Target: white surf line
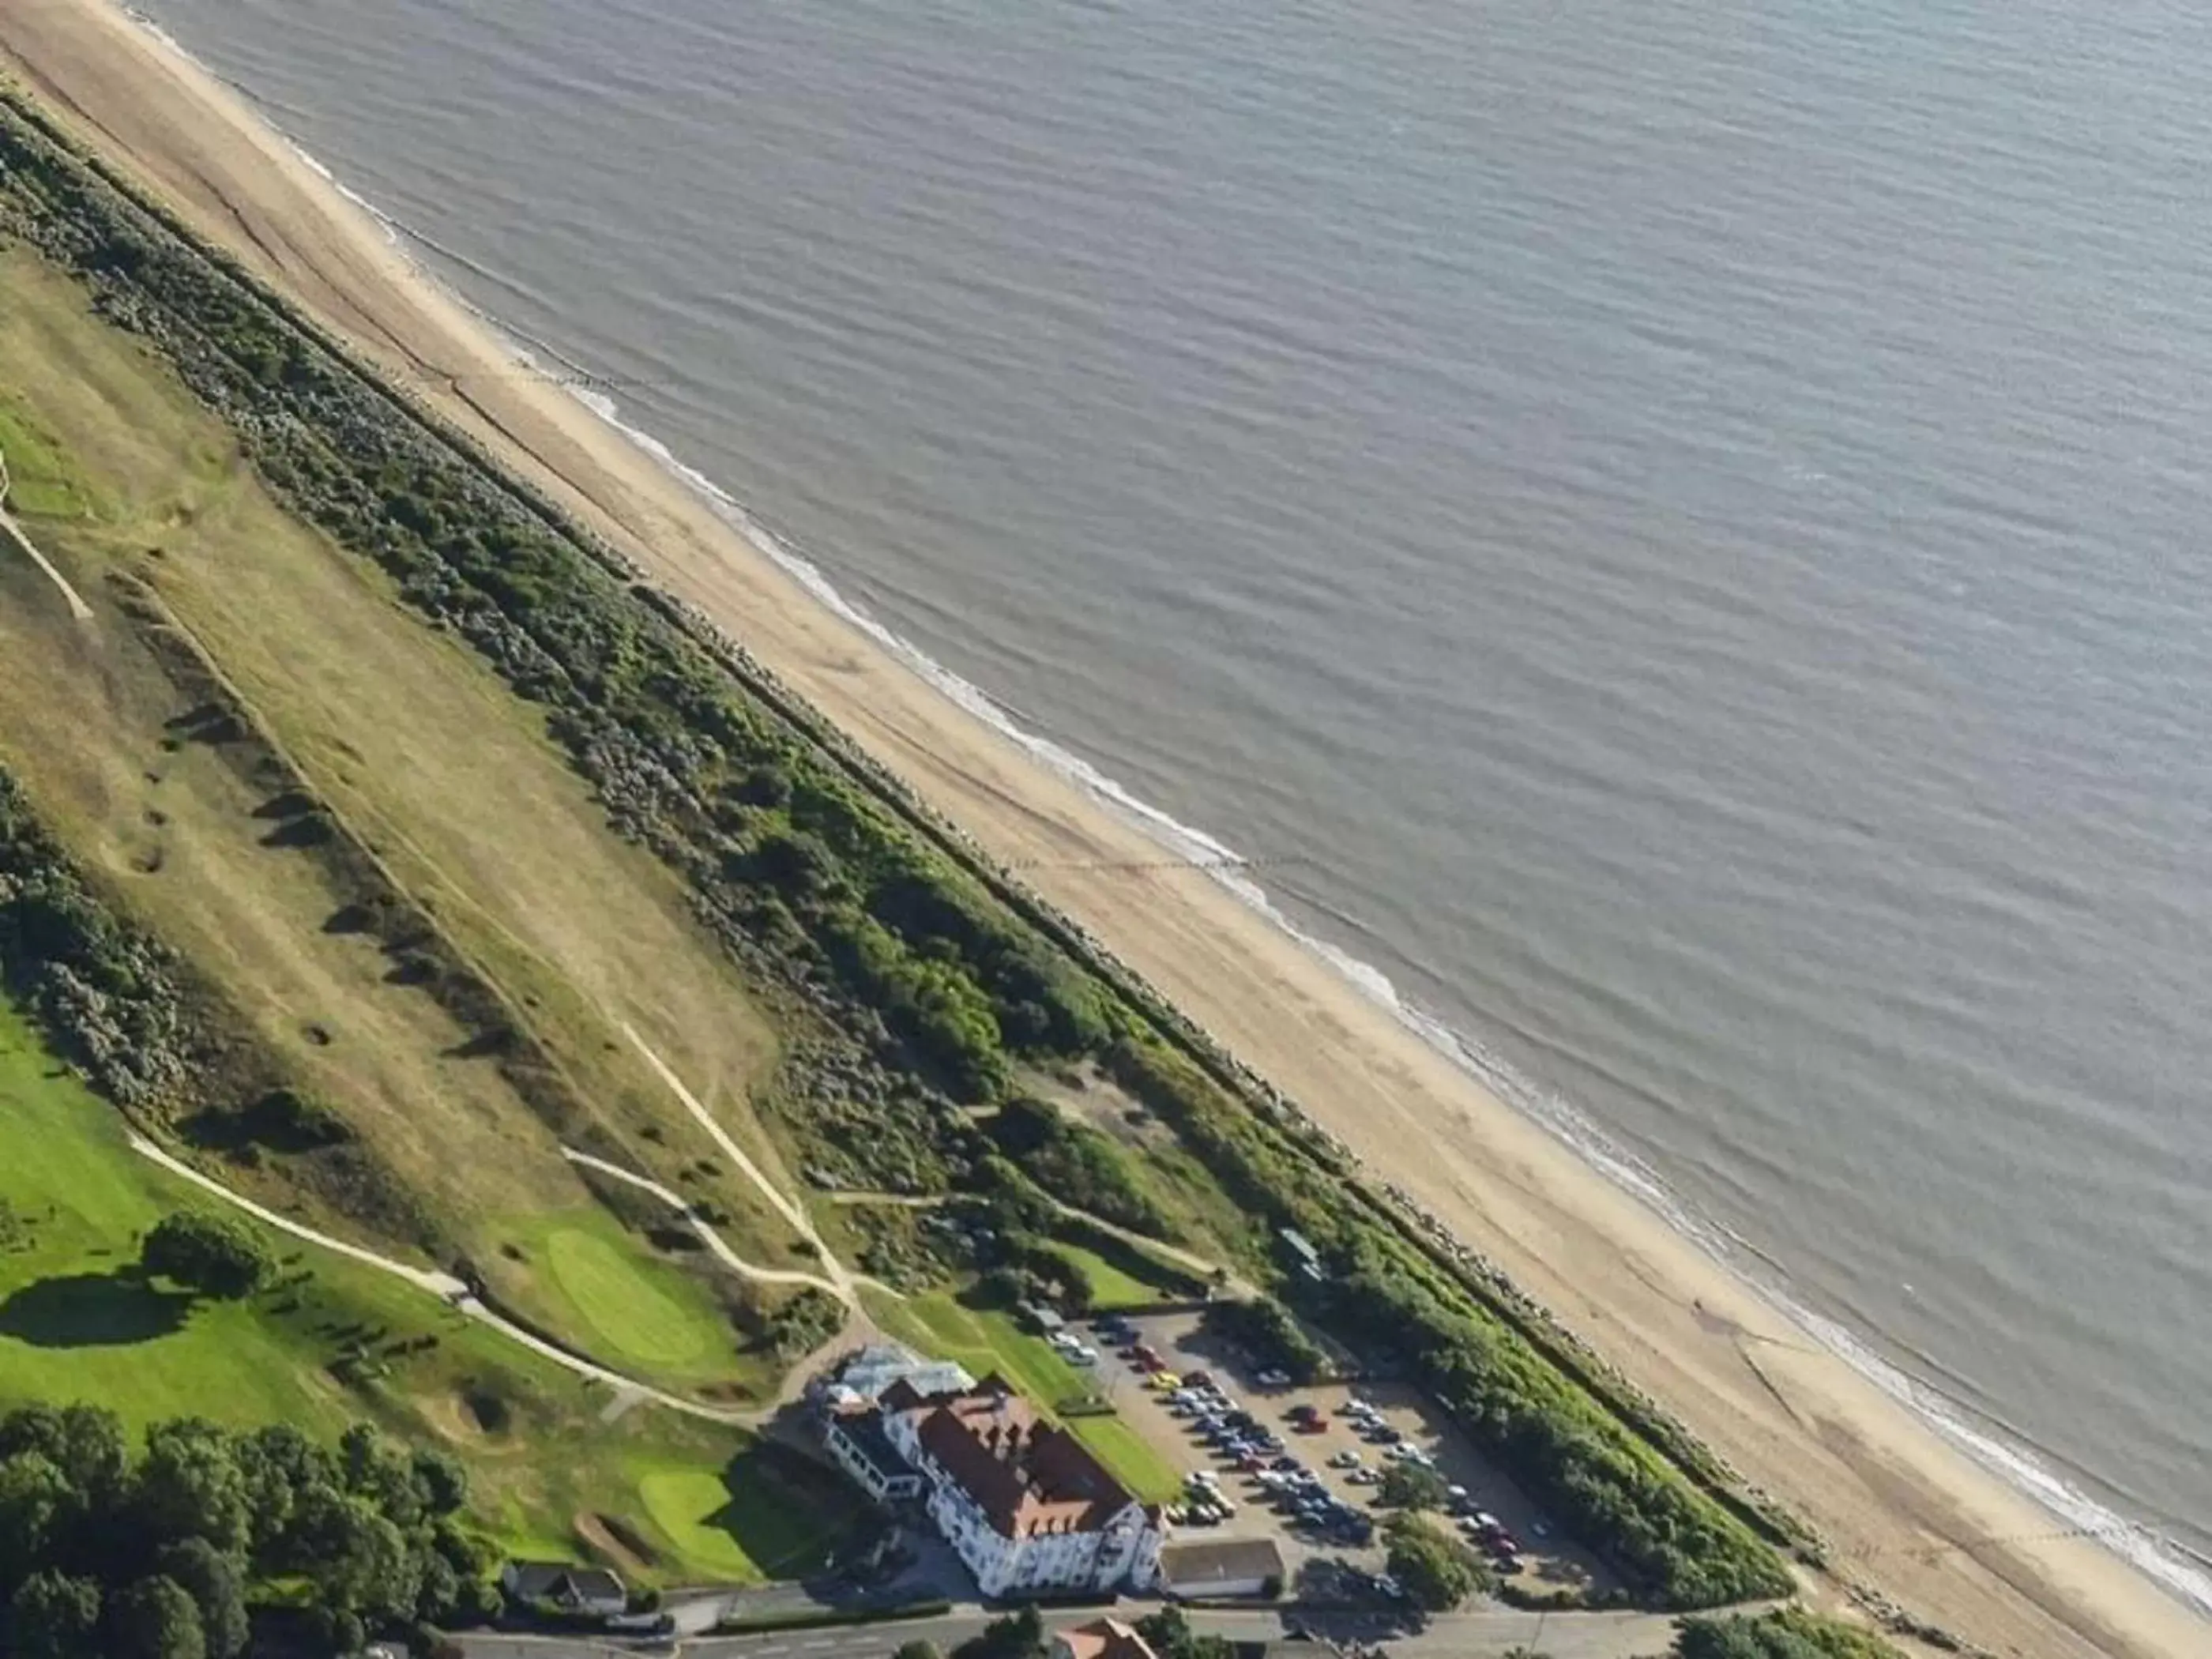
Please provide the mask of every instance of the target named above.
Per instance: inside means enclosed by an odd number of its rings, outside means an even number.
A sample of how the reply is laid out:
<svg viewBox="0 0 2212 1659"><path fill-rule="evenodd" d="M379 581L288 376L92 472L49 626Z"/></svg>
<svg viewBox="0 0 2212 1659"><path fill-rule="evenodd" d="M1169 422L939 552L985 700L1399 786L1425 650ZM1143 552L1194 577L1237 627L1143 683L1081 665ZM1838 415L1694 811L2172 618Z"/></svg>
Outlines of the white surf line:
<svg viewBox="0 0 2212 1659"><path fill-rule="evenodd" d="M859 1307L854 1277L827 1249L804 1209L781 1191L633 1027L625 1023L624 1034L726 1156L735 1163L800 1236L814 1247L825 1274L833 1281L835 1293L858 1312Z"/></svg>
<svg viewBox="0 0 2212 1659"><path fill-rule="evenodd" d="M133 1132L127 1139L131 1150L230 1206L289 1236L404 1280L445 1302L449 1306L566 1370L624 1394L645 1399L685 1415L728 1425L750 1426L761 1414L713 1408L654 1388L569 1352L504 1319L471 1295L465 1283L452 1275L413 1267L310 1228L236 1193Z"/></svg>
<svg viewBox="0 0 2212 1659"><path fill-rule="evenodd" d="M681 1195L644 1176L626 1170L594 1156L562 1146L561 1154L571 1163L592 1170L647 1192L678 1212L714 1255L736 1274L761 1283L806 1285L842 1296L837 1285L823 1276L799 1270L772 1267L753 1263L738 1255L711 1226L692 1212L692 1206Z"/></svg>

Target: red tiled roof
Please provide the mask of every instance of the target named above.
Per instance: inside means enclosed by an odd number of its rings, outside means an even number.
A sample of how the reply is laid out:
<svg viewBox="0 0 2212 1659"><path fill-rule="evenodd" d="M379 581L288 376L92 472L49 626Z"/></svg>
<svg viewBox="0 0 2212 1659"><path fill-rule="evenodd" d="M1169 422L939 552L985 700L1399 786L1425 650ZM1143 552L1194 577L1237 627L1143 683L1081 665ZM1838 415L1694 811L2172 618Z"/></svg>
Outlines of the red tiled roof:
<svg viewBox="0 0 2212 1659"><path fill-rule="evenodd" d="M1072 1434L1040 1419L1034 1407L994 1375L968 1393L908 1407L921 1416L915 1431L921 1448L976 1504L995 1530L1009 1539L1099 1529L1133 1502L1132 1497Z"/></svg>
<svg viewBox="0 0 2212 1659"><path fill-rule="evenodd" d="M1057 1632L1058 1653L1064 1652L1067 1659L1158 1659L1154 1650L1133 1626L1116 1620L1104 1619Z"/></svg>

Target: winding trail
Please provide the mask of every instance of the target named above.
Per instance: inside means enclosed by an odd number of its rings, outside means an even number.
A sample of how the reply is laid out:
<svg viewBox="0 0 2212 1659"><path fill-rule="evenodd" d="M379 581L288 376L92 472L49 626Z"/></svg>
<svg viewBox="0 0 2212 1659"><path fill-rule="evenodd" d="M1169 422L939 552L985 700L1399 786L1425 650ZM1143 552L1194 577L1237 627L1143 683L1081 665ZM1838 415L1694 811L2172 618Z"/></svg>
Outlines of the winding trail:
<svg viewBox="0 0 2212 1659"><path fill-rule="evenodd" d="M801 1270L771 1267L751 1262L740 1256L712 1227L693 1212L692 1206L679 1194L656 1182L594 1156L563 1146L562 1155L574 1164L593 1170L649 1194L678 1212L711 1252L734 1273L757 1282L805 1285L822 1289L843 1299L846 1291L827 1277Z"/></svg>
<svg viewBox="0 0 2212 1659"><path fill-rule="evenodd" d="M1045 1198L1060 1215L1091 1225L1139 1251L1173 1264L1212 1284L1220 1274L1219 1285L1228 1296L1243 1299L1255 1299L1263 1292L1227 1265L1109 1220L1046 1194ZM824 1194L829 1203L847 1207L877 1206L923 1210L937 1208L951 1201L951 1194L908 1194L846 1188Z"/></svg>
<svg viewBox="0 0 2212 1659"><path fill-rule="evenodd" d="M857 1315L862 1312L857 1293L858 1279L830 1251L805 1208L782 1191L763 1171L634 1028L625 1023L623 1032L727 1158L739 1168L799 1235L814 1248L830 1290Z"/></svg>
<svg viewBox="0 0 2212 1659"><path fill-rule="evenodd" d="M313 1229L234 1192L135 1133L128 1138L132 1151L222 1201L295 1238L398 1278L446 1303L448 1306L568 1371L616 1390L618 1397L647 1400L682 1414L728 1426L756 1427L768 1413L714 1407L673 1395L575 1355L504 1319L473 1296L465 1283L451 1274L413 1267Z"/></svg>
<svg viewBox="0 0 2212 1659"><path fill-rule="evenodd" d="M95 614L59 571L39 549L5 508L10 486L4 455L0 453L0 541L12 541L51 581L64 596L74 619L82 624L94 621Z"/></svg>

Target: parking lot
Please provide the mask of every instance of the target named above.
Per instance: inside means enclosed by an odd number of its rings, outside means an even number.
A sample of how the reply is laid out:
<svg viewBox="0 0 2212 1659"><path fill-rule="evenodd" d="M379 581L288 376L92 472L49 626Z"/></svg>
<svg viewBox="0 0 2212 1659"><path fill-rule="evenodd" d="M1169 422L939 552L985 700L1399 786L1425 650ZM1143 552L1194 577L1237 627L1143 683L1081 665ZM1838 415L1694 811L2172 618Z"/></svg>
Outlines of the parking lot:
<svg viewBox="0 0 2212 1659"><path fill-rule="evenodd" d="M1370 1573L1382 1568L1381 1522L1389 1512L1375 1503L1382 1476L1394 1462L1413 1460L1433 1468L1450 1493L1451 1521L1471 1547L1532 1589L1587 1588L1606 1582L1597 1563L1558 1537L1546 1517L1469 1445L1419 1392L1405 1385L1335 1383L1296 1388L1253 1365L1205 1331L1196 1313L1124 1316L1126 1338L1092 1327L1080 1336L1099 1352L1095 1374L1126 1421L1178 1469L1198 1479L1178 1509L1185 1536L1214 1527L1229 1534L1276 1536L1295 1583L1328 1579L1334 1562Z"/></svg>

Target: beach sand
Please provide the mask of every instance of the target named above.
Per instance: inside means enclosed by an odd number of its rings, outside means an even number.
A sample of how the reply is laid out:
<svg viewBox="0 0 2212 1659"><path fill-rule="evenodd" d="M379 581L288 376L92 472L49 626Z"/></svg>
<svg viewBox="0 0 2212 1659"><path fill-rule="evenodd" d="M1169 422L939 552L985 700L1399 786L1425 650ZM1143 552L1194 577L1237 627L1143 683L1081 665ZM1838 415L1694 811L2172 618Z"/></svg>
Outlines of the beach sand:
<svg viewBox="0 0 2212 1659"><path fill-rule="evenodd" d="M1158 866L1159 850L1138 830L946 698L806 592L643 452L556 386L520 376L490 331L395 251L381 228L259 122L236 96L104 0L7 0L0 7L0 57L99 148L161 189L200 230L280 284L731 633L990 852L1029 867L1028 879L1357 1152L1376 1174L1400 1184L1613 1359L1752 1480L1806 1516L1832 1540L1839 1568L1958 1635L2006 1655L2193 1659L2212 1653L2212 1629L2093 1540L2057 1534L2063 1524L1976 1465L1542 1129L1488 1093L1332 969L1202 872L1084 868L1120 861Z"/></svg>

